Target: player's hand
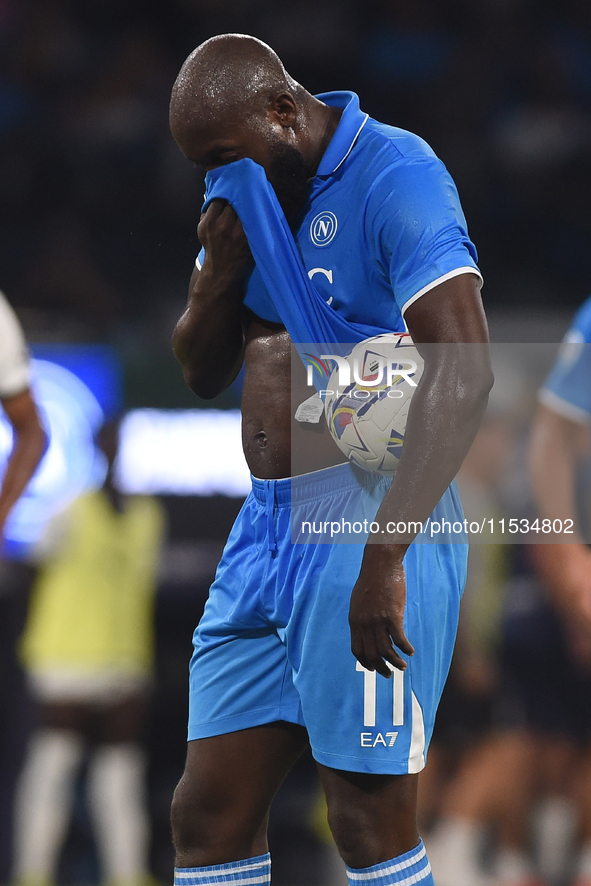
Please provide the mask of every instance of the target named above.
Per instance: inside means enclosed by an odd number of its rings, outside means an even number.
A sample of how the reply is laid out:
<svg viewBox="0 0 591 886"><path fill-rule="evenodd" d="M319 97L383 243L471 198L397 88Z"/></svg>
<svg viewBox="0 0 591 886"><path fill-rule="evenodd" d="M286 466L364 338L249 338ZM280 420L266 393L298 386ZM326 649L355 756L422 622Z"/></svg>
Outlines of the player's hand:
<svg viewBox="0 0 591 886"><path fill-rule="evenodd" d="M401 670L406 669L407 664L394 647L398 647L404 654L411 655L415 652L405 635L403 621L406 602L406 584L403 563L392 556L391 548L386 545L371 545L366 548L360 573L351 595L349 618L352 652L361 665L368 670L375 671L388 679L391 675L391 669L387 663Z"/></svg>
<svg viewBox="0 0 591 886"><path fill-rule="evenodd" d="M209 271L217 277L221 277L229 282L242 279L253 264L253 258L239 218L231 205L224 201L214 199L202 215L198 227L198 237L205 250L204 272Z"/></svg>

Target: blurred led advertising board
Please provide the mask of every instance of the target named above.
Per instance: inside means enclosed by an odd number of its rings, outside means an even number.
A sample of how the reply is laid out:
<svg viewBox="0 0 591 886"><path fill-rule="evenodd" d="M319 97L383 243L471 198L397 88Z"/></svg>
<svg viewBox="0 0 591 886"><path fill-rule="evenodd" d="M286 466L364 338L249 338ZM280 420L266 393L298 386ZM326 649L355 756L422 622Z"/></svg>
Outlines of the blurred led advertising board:
<svg viewBox="0 0 591 886"><path fill-rule="evenodd" d="M117 357L110 348L98 345L48 345L34 347L31 365L31 386L48 438L48 448L30 483L11 513L6 525L3 553L11 557L24 555L38 540L49 518L86 489L102 483L105 471L104 458L97 452L94 442L95 435L107 416L117 413L121 399L121 372ZM12 428L5 416L0 415L0 465L2 470L12 446Z"/></svg>
<svg viewBox="0 0 591 886"><path fill-rule="evenodd" d="M32 387L49 439L48 449L34 476L7 521L3 551L5 556L22 557L39 539L49 518L88 488L99 486L105 477L105 460L93 441L104 420L120 414L122 399L122 371L116 352L105 345L46 345L33 348ZM248 470L242 453L239 411L206 409L180 410L140 409L129 411L122 420L119 458L116 467L117 480L123 491L132 494L188 495L206 496L219 494L239 497L247 494L250 484ZM12 445L12 428L0 410L0 473L4 467Z"/></svg>
<svg viewBox="0 0 591 886"><path fill-rule="evenodd" d="M119 460L116 467L118 484L126 493L140 493L208 496L218 494L237 497L246 495L250 488L250 475L242 452L240 411L207 409L175 410L138 409L130 411L124 418L121 429Z"/></svg>

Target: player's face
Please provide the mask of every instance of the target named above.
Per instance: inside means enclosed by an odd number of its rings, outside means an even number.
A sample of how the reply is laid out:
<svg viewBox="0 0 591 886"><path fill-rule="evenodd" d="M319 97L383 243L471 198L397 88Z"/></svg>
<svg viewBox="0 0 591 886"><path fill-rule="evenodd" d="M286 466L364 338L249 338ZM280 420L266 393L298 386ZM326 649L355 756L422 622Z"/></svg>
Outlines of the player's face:
<svg viewBox="0 0 591 886"><path fill-rule="evenodd" d="M217 123L214 125L195 128L177 139L185 155L197 165L208 171L230 163L248 156L266 169L270 161L269 141L256 129L245 125Z"/></svg>
<svg viewBox="0 0 591 886"><path fill-rule="evenodd" d="M247 157L263 167L290 224L294 223L306 201L308 176L305 160L298 148L291 144L280 127L274 128L267 121L251 119L248 124L233 123L200 128L180 138L175 132L178 142L185 155L197 165L208 171Z"/></svg>

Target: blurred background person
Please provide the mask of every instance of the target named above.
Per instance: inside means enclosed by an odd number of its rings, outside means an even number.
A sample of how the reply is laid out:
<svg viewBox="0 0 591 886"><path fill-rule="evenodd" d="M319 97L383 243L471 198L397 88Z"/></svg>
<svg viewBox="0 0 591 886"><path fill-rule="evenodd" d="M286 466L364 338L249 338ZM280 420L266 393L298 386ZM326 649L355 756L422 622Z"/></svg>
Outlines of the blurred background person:
<svg viewBox="0 0 591 886"><path fill-rule="evenodd" d="M44 452L46 440L35 402L31 394L29 356L22 329L15 314L4 295L0 291L0 402L12 432L12 446L0 484L0 551L2 547L5 523L9 513L31 478ZM0 882L7 880L8 868L3 862L7 857L12 831L12 808L15 780L22 754L22 732L20 725L19 709L23 700L22 672L17 662L15 648L17 638L22 628L26 607L26 598L31 576L28 566L3 558L0 552L0 862Z"/></svg>
<svg viewBox="0 0 591 886"><path fill-rule="evenodd" d="M5 414L11 424L14 436L12 450L6 465L0 488L0 539L2 535L7 516L32 476L43 454L46 443L46 438L30 388L29 356L22 329L5 296L0 291L0 400Z"/></svg>
<svg viewBox="0 0 591 886"><path fill-rule="evenodd" d="M437 810L439 817L431 838L432 863L438 886L542 886L564 882L572 867L570 844L574 825L573 776L580 762L580 753L591 737L587 698L591 699L589 676L577 666L566 629L548 601L545 589L533 569L531 544L506 544L516 537L505 534L502 545L494 545L494 531L488 540L476 537L471 549L472 577L462 604L464 621L446 691L451 699L439 726L447 756L447 781L440 779ZM493 347L498 386L491 399L491 410L458 478L468 519L505 519L532 518L530 492L523 480L535 377L531 364L540 357L540 348ZM523 534L521 542L539 537Z"/></svg>
<svg viewBox="0 0 591 886"><path fill-rule="evenodd" d="M467 583L461 605L460 623L453 661L435 728L434 759L428 762L421 785L422 807L433 828L427 841L437 886L482 886L493 882L483 863L483 849L489 827L499 823L499 798L507 797L508 807L517 810L515 791L527 778L521 736L499 724L499 701L503 691L503 651L507 604L519 575L518 549L495 537L494 531L488 536L475 537L470 548ZM515 512L516 502L502 493L503 482L518 460L519 426L515 419L524 404L518 370L514 365L513 379L497 353L493 356L498 377L483 424L457 478L467 518L485 526ZM495 846L494 864L499 884L506 882L499 868L507 865ZM501 846L506 835L502 832L496 835ZM512 822L507 822L507 833L512 834Z"/></svg>
<svg viewBox="0 0 591 886"><path fill-rule="evenodd" d="M472 543L469 553L466 585L460 607L460 619L452 663L438 713L428 765L420 778L420 808L425 827L432 825L440 810L441 796L461 759L471 751L491 726L492 706L498 685L498 651L502 603L510 560L507 544L495 543L494 533L483 543ZM514 458L515 434L506 413L498 404L499 397L506 395L498 381L491 393L486 414L475 441L462 466L457 482L467 518L481 523L497 519L505 513L499 500L498 484Z"/></svg>
<svg viewBox="0 0 591 886"><path fill-rule="evenodd" d="M591 637L591 551L585 541L590 538L591 518L591 297L586 300L577 313L561 347L556 363L539 394L540 404L533 423L530 447L530 469L533 489L541 518L561 521L563 527L570 520L570 533L553 533L551 547L541 546L536 550L538 565L550 591L569 619L585 627L587 636Z"/></svg>
<svg viewBox="0 0 591 886"><path fill-rule="evenodd" d="M580 716L591 724L591 551L588 545L591 526L591 297L585 301L576 314L562 344L556 361L539 394L540 404L534 420L530 443L529 462L532 484L540 517L551 522L554 531L551 536L552 544L541 544L534 547L535 564L559 615L569 649L574 672L565 691L574 691L583 679L589 690L580 697ZM591 886L591 786L589 764L591 737L588 730L584 757L580 764L576 784L576 796L580 810L580 851L576 871L575 886ZM555 667L560 668L560 662L556 662L553 639L549 637L549 654ZM556 522L569 527L569 533L556 532Z"/></svg>
<svg viewBox="0 0 591 886"><path fill-rule="evenodd" d="M439 886L546 886L564 883L576 865L572 846L577 828L586 824L591 793L587 799L580 787L591 739L591 669L582 666L571 643L568 628L548 600L545 590L532 566L532 547L517 544L510 552L512 561L506 583L497 657L498 684L492 699L490 724L459 765L443 792L439 823L434 832L433 866Z"/></svg>
<svg viewBox="0 0 591 886"><path fill-rule="evenodd" d="M572 535L540 532L524 537L529 544L513 546L504 587L497 656L499 683L492 697L492 719L480 742L465 755L442 793L439 822L432 837L435 845L430 851L438 886L542 886L568 883L577 886L591 885L591 784L589 774L591 743L591 635L589 616L591 601L591 559L586 541L589 537L591 505L589 422L591 415L591 302L589 298L578 312L564 340L555 363L540 392L529 443L528 460L540 519L572 526ZM531 544L546 537L551 544ZM521 516L514 502L510 513Z"/></svg>
<svg viewBox="0 0 591 886"><path fill-rule="evenodd" d="M121 495L112 476L117 451L118 425L110 421L99 432L98 442L107 459L108 468L103 488L82 494L63 512L50 521L39 552L41 565L33 590L30 611L20 648L37 710L37 726L30 741L17 792L15 819L15 882L35 886L55 882L60 850L66 834L82 762L87 758L86 795L95 831L102 882L124 886L143 886L149 879L149 827L146 803L143 729L153 667L153 609L158 559L163 539L164 521L161 507L154 497Z"/></svg>

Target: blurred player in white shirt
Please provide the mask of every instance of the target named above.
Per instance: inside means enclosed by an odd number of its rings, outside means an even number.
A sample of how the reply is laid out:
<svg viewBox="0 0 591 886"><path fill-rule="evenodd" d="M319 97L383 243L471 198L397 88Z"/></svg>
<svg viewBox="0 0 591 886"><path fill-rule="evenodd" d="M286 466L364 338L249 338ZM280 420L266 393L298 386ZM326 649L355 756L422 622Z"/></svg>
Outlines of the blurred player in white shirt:
<svg viewBox="0 0 591 886"><path fill-rule="evenodd" d="M15 314L2 293L0 293L0 400L5 413L12 426L14 434L14 445L8 461L0 489L0 538L3 531L7 516L28 483L44 452L46 439L30 389L29 358L24 336Z"/></svg>
<svg viewBox="0 0 591 886"><path fill-rule="evenodd" d="M31 567L24 563L0 559L0 857L0 882L7 882L10 872L10 856L13 797L16 777L22 754L26 716L23 712L24 698L23 674L16 660L15 643L23 621ZM46 439L30 389L29 358L23 332L13 310L0 291L0 403L13 429L13 446L2 475L0 470L0 549L7 517L32 476L45 450Z"/></svg>

